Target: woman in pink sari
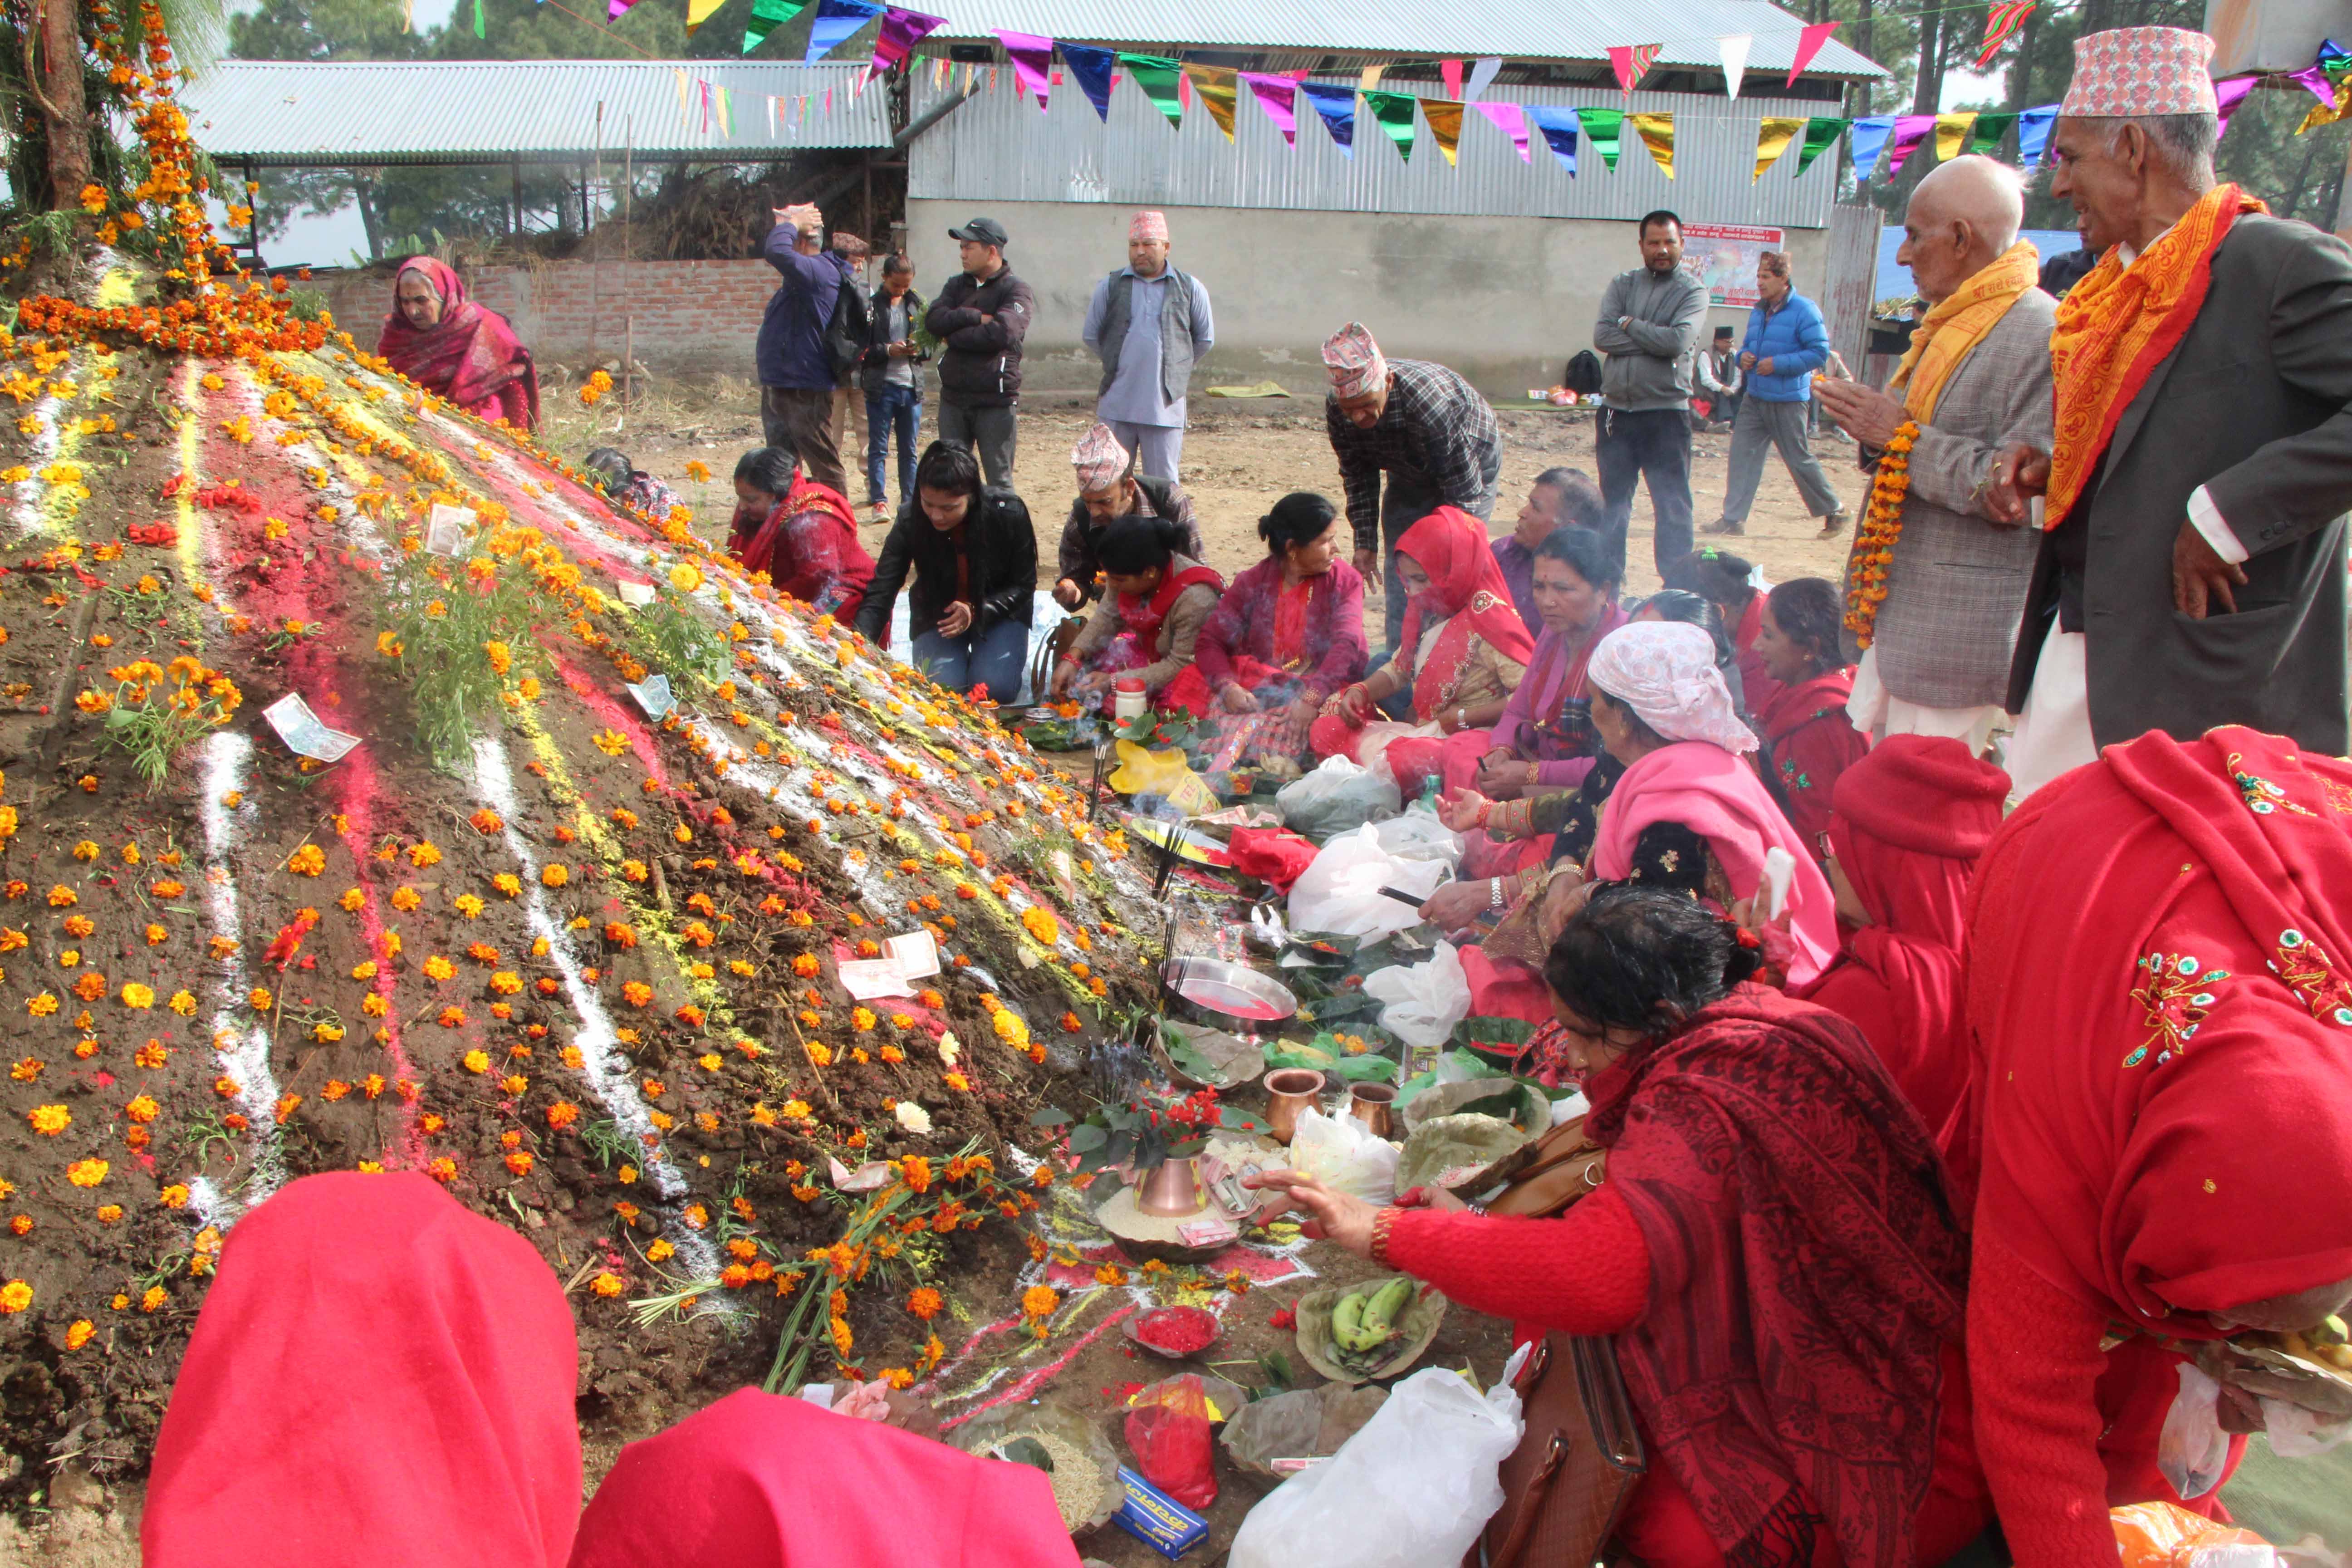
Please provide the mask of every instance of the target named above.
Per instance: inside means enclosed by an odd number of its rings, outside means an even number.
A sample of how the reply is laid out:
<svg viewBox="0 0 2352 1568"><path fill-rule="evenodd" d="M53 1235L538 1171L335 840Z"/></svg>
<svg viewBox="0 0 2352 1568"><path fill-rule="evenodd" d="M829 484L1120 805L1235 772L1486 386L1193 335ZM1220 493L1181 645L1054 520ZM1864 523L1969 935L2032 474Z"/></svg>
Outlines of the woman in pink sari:
<svg viewBox="0 0 2352 1568"><path fill-rule="evenodd" d="M466 285L456 271L433 257L415 257L403 263L396 275L394 312L387 317L375 352L399 374L468 413L526 431L536 427L539 418L539 390L531 357L503 316L468 299Z"/></svg>

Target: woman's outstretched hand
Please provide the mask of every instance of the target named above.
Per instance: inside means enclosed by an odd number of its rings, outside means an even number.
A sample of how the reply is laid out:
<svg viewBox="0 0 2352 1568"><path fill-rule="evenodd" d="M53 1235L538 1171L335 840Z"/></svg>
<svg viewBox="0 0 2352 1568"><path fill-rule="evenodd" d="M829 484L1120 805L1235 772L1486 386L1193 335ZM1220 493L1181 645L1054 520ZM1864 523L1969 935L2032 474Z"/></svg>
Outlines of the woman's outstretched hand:
<svg viewBox="0 0 2352 1568"><path fill-rule="evenodd" d="M1465 788L1446 793L1441 796L1437 813L1445 826L1455 833L1466 833L1483 826L1490 804L1484 795L1473 789Z"/></svg>
<svg viewBox="0 0 2352 1568"><path fill-rule="evenodd" d="M1305 1173L1285 1169L1267 1171L1242 1178L1244 1188L1283 1193L1288 1210L1305 1215L1304 1234L1313 1239L1328 1239L1360 1257L1370 1258L1377 1209L1363 1200L1335 1190Z"/></svg>

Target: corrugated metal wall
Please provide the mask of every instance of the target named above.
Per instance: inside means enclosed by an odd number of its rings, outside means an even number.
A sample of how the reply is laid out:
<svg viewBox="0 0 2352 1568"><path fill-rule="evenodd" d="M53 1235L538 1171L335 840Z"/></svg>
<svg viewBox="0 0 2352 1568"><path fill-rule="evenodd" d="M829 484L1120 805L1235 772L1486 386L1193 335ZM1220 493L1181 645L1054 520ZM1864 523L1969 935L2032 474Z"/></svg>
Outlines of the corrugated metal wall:
<svg viewBox="0 0 2352 1568"><path fill-rule="evenodd" d="M1011 68L1000 68L996 89L983 87L910 148L909 195L959 201L1073 201L1118 204L1625 219L1670 206L1691 221L1822 228L1835 194L1835 154L1823 154L1801 179L1792 178L1795 152L1751 185L1759 122L1763 116L1816 114L1833 107L1814 101L1640 93L1571 88L1495 87L1487 96L1524 103L1675 111L1676 177L1670 181L1628 129L1615 174L1584 143L1573 180L1535 135L1529 162L1522 163L1507 135L1476 111L1465 112L1457 167L1449 167L1423 122L1409 163L1360 111L1353 159L1342 155L1302 94L1294 150L1244 86L1231 143L1197 100L1174 130L1130 80L1114 89L1107 125L1070 80L1055 89L1045 114L1014 89ZM915 113L936 100L929 74L918 72ZM1393 89L1433 94L1433 84L1397 82Z"/></svg>

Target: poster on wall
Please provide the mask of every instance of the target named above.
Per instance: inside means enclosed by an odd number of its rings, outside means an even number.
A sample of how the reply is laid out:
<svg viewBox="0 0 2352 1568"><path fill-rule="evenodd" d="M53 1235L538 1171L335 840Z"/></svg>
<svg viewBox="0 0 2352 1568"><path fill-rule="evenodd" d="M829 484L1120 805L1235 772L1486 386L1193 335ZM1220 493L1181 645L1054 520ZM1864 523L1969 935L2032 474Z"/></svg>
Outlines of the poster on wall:
<svg viewBox="0 0 2352 1568"><path fill-rule="evenodd" d="M1758 302L1755 278L1759 257L1763 251L1784 249L1784 229L1778 227L1720 225L1685 224L1682 267L1700 279L1708 290L1711 305L1750 308Z"/></svg>

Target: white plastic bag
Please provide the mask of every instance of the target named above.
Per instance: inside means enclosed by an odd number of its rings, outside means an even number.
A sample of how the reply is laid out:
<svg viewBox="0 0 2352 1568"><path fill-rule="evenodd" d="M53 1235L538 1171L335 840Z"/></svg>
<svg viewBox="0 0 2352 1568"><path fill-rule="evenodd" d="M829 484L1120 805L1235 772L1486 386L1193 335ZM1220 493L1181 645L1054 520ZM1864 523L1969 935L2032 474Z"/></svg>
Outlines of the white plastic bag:
<svg viewBox="0 0 2352 1568"><path fill-rule="evenodd" d="M1443 860L1450 866L1458 862L1464 848L1464 838L1445 826L1434 811L1417 802L1399 816L1373 825L1376 837L1382 848L1393 858L1409 860Z"/></svg>
<svg viewBox="0 0 2352 1568"><path fill-rule="evenodd" d="M1444 860L1397 859L1381 847L1376 829L1368 825L1328 840L1293 886L1288 897L1289 923L1293 930L1372 938L1419 924L1418 904L1390 897L1380 889L1388 887L1424 900L1451 873Z"/></svg>
<svg viewBox="0 0 2352 1568"><path fill-rule="evenodd" d="M1367 769L1344 755L1327 758L1316 769L1281 788L1274 803L1286 827L1320 843L1338 834L1351 831L1374 819L1395 816L1402 806L1402 795L1392 775L1385 768Z"/></svg>
<svg viewBox="0 0 2352 1568"><path fill-rule="evenodd" d="M1400 1147L1375 1135L1366 1123L1351 1116L1328 1116L1311 1105L1300 1112L1286 1162L1288 1168L1313 1176L1328 1187L1349 1194L1374 1205L1384 1206L1395 1200L1395 1173L1401 1155Z"/></svg>
<svg viewBox="0 0 2352 1568"><path fill-rule="evenodd" d="M1506 1380L1482 1396L1459 1373L1430 1367L1399 1383L1379 1412L1330 1458L1291 1478L1260 1501L1245 1518L1230 1548L1229 1568L1308 1568L1314 1564L1345 1564L1349 1568L1454 1568L1505 1500L1498 1467L1517 1443L1523 1425L1519 1398Z"/></svg>
<svg viewBox="0 0 2352 1568"><path fill-rule="evenodd" d="M2220 1426L2217 1409L2219 1384L2202 1370L2185 1361L2177 1366L2181 1386L2165 1419L2159 1437L2158 1468L2183 1500L2192 1500L2212 1489L2221 1479L2228 1460L2229 1437Z"/></svg>
<svg viewBox="0 0 2352 1568"><path fill-rule="evenodd" d="M1457 952L1451 943L1440 942L1430 960L1412 966L1396 965L1374 972L1363 980L1363 993L1386 1004L1378 1023L1408 1045L1433 1051L1442 1047L1470 1010L1472 991Z"/></svg>
<svg viewBox="0 0 2352 1568"><path fill-rule="evenodd" d="M2267 1437L2273 1453L2281 1458L2304 1458L2326 1453L2352 1436L2352 1418L2333 1419L2321 1413L2265 1396L2259 1401L2264 1419Z"/></svg>

